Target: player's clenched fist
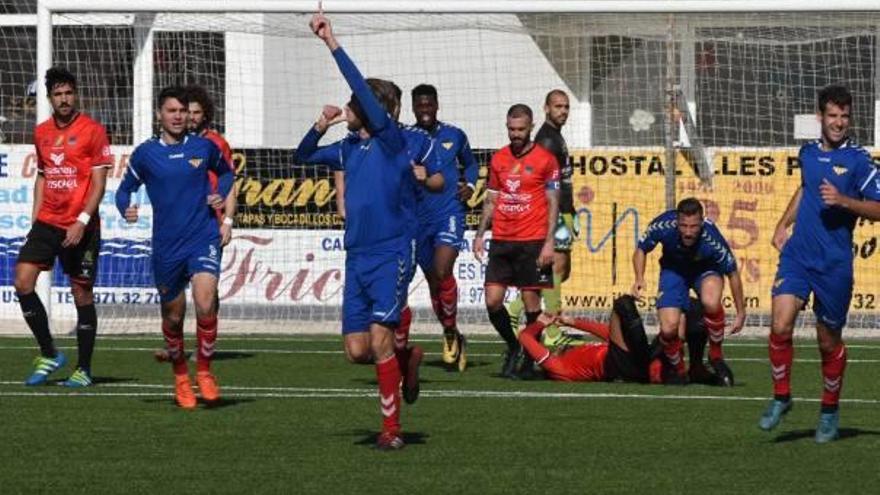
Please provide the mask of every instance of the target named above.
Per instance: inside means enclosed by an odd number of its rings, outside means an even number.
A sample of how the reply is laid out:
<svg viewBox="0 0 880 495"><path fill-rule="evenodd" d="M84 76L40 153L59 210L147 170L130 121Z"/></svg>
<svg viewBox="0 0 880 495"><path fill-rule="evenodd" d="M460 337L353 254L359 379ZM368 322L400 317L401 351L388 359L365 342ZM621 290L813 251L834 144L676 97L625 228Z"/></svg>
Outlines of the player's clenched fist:
<svg viewBox="0 0 880 495"><path fill-rule="evenodd" d="M124 217L127 223L135 223L138 219L138 205L136 204L128 207L125 211Z"/></svg>
<svg viewBox="0 0 880 495"><path fill-rule="evenodd" d="M413 162L412 165L412 169L416 180L420 183L424 183L427 179L427 171L424 165Z"/></svg>

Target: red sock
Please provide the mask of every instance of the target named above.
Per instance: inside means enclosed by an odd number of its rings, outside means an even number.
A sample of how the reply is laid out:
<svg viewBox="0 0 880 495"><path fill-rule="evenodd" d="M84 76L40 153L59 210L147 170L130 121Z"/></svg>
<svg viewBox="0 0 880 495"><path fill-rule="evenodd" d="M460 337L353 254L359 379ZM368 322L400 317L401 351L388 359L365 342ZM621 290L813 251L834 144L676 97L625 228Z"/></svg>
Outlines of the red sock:
<svg viewBox="0 0 880 495"><path fill-rule="evenodd" d="M201 317L197 319L197 332L196 330L198 348L197 357L197 371L202 372L210 371L211 362L215 349L215 343L217 335L217 316Z"/></svg>
<svg viewBox="0 0 880 495"><path fill-rule="evenodd" d="M400 391L401 372L395 355L393 353L391 356L376 364L376 371L379 389L380 401L380 408L383 418L383 432L399 433L400 429L400 404L401 400Z"/></svg>
<svg viewBox="0 0 880 495"><path fill-rule="evenodd" d="M399 364L401 373L405 373L409 357L408 340L412 317L411 307L407 306L401 312L400 322L394 333L394 351L398 365Z"/></svg>
<svg viewBox="0 0 880 495"><path fill-rule="evenodd" d="M439 297L439 287L437 293L431 292L430 297L433 310L438 320L442 322L442 312L441 303Z"/></svg>
<svg viewBox="0 0 880 495"><path fill-rule="evenodd" d="M791 367L793 360L793 343L790 335L783 336L777 335L771 332L769 339L769 355L775 396L780 397L788 397L791 393L790 381L791 373Z"/></svg>
<svg viewBox="0 0 880 495"><path fill-rule="evenodd" d="M723 359L722 343L724 339L725 321L725 314L723 308L719 308L719 310L713 314L705 313L703 319L709 338L709 357L710 361Z"/></svg>
<svg viewBox="0 0 880 495"><path fill-rule="evenodd" d="M829 353L822 352L822 365L823 385L822 404L823 408L831 408L836 409L838 405L843 382L843 377L847 362L847 352L845 344L841 343Z"/></svg>
<svg viewBox="0 0 880 495"><path fill-rule="evenodd" d="M672 340L668 340L662 336L660 338L660 342L663 347L663 351L666 357L669 362L680 376L684 376L686 372L686 367L683 355L683 344L681 339L676 334Z"/></svg>
<svg viewBox="0 0 880 495"><path fill-rule="evenodd" d="M180 330L172 329L163 320L162 327L162 331L170 361L171 361L174 373L178 375L188 373L188 369L184 349L184 344L182 328Z"/></svg>
<svg viewBox="0 0 880 495"><path fill-rule="evenodd" d="M440 282L439 291L440 312L437 314L443 328L451 328L456 327L458 294L458 289L456 280L453 275L449 275Z"/></svg>

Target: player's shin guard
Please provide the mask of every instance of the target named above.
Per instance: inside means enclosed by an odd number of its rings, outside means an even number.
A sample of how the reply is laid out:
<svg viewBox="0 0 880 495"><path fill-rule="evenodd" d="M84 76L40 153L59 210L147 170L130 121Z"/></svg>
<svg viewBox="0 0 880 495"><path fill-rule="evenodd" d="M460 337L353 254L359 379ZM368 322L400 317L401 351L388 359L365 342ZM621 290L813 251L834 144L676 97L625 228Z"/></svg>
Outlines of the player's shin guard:
<svg viewBox="0 0 880 495"><path fill-rule="evenodd" d="M830 413L837 410L843 383L843 377L847 362L847 352L845 344L841 343L830 352L821 352L822 363L823 389L821 405L823 413Z"/></svg>
<svg viewBox="0 0 880 495"><path fill-rule="evenodd" d="M42 356L50 358L55 357L56 351L49 327L48 318L45 308L39 297L34 291L28 294L17 294L23 317L34 335L40 348Z"/></svg>
<svg viewBox="0 0 880 495"><path fill-rule="evenodd" d="M218 321L216 316L202 317L197 318L197 331L196 331L198 351L197 356L197 371L202 372L206 372L210 370L211 363L215 350L215 345L217 334Z"/></svg>
<svg viewBox="0 0 880 495"><path fill-rule="evenodd" d="M439 287L439 300L440 312L437 314L442 326L446 329L456 327L458 294L458 289L456 280L453 275L449 275L440 282Z"/></svg>
<svg viewBox="0 0 880 495"><path fill-rule="evenodd" d="M383 420L383 432L399 433L400 429L400 406L401 401L400 390L401 372L395 355L393 354L388 357L376 363L376 372L379 390L380 400L380 408Z"/></svg>
<svg viewBox="0 0 880 495"><path fill-rule="evenodd" d="M488 315L491 323L499 335L507 344L510 350L518 350L519 344L512 328L511 327L511 320L506 308L502 305L498 310L490 311Z"/></svg>
<svg viewBox="0 0 880 495"><path fill-rule="evenodd" d="M185 375L188 371L184 350L184 346L182 326L178 329L170 327L167 323L163 321L162 326L162 330L169 358L172 364L174 375Z"/></svg>
<svg viewBox="0 0 880 495"><path fill-rule="evenodd" d="M97 315L94 303L83 306L76 307L78 317L77 321L76 332L78 352L78 362L77 367L88 373L91 371L91 364L92 356L95 344L97 327Z"/></svg>
<svg viewBox="0 0 880 495"><path fill-rule="evenodd" d="M774 395L777 400L786 401L790 399L791 391L790 383L791 373L791 368L793 360L793 344L791 334L785 335L778 335L771 332L768 345L772 376L774 388Z"/></svg>
<svg viewBox="0 0 880 495"><path fill-rule="evenodd" d="M394 331L394 351L401 373L405 373L408 365L408 360L410 351L408 348L408 341L412 318L412 312L408 304L401 312L400 321L397 327Z"/></svg>
<svg viewBox="0 0 880 495"><path fill-rule="evenodd" d="M709 339L709 357L710 361L723 360L722 344L724 339L725 319L724 309L719 307L718 311L712 314L705 313L703 319Z"/></svg>
<svg viewBox="0 0 880 495"><path fill-rule="evenodd" d="M663 350L664 355L678 376L684 376L686 372L685 364L683 354L683 343L677 334L673 338L669 339L661 335L660 340Z"/></svg>

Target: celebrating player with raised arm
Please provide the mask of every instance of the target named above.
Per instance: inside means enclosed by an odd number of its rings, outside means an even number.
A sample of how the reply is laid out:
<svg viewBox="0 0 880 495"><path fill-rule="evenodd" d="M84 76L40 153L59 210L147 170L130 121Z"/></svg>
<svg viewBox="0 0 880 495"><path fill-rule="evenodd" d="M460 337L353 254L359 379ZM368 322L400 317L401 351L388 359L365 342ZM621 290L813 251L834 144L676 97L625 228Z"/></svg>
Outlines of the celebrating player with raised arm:
<svg viewBox="0 0 880 495"><path fill-rule="evenodd" d="M644 279L647 254L659 244L663 245L657 304L660 327L660 341L667 359L680 379L687 380L679 330L682 316L690 306L689 290L693 289L697 293L704 308L703 319L710 340L709 355L710 363L719 379L729 386L733 386L733 373L723 360L722 344L725 330L725 316L722 300L724 285L723 275L728 277L736 311L731 333L738 333L742 328L746 317L742 283L735 259L719 229L712 223L704 219L702 204L696 198L687 198L679 202L676 209L665 212L651 222L640 239L633 255L635 278L631 294L640 299L646 284ZM703 363L691 363L691 374L699 376L704 374Z"/></svg>
<svg viewBox="0 0 880 495"><path fill-rule="evenodd" d="M485 231L492 225L492 237L485 279L485 296L489 319L508 347L501 374L510 378L528 378L533 372L533 361L524 355L512 328L509 315L504 305L504 297L508 286L518 287L522 294L528 324L532 324L541 312L540 290L552 287L552 265L554 253L553 231L557 221L559 185L559 168L555 158L551 153L530 139L533 117L531 109L525 104L515 104L508 110L506 122L510 144L494 154L490 162L488 191L484 203L481 221L475 237L474 256L482 262L484 251L483 243Z"/></svg>
<svg viewBox="0 0 880 495"><path fill-rule="evenodd" d="M466 134L460 129L436 118L439 108L437 89L432 85L420 84L411 91L412 105L416 120L416 126L428 132L435 143L434 152L438 155L440 170L444 177L444 188L437 192L424 191L420 194L418 206L419 227L417 237L417 260L428 283L433 309L444 331L442 358L446 364L455 364L461 372L466 368L466 340L457 327L458 288L453 271L455 261L464 242L465 214L464 203L472 197L479 170L479 166L471 150Z"/></svg>
<svg viewBox="0 0 880 495"><path fill-rule="evenodd" d="M322 163L343 169L345 174L345 209L346 219L344 241L346 253L342 324L346 357L354 363L375 362L383 423L376 447L384 451L404 447L400 423L400 382L403 377L405 398L411 403L418 396L418 368L422 354L418 347L395 346L396 341L405 341L405 335L397 335L413 269L416 189L437 171L431 169L432 164L413 165L423 149L428 152L431 144L424 133L408 133L392 117L399 105L399 91L392 82L375 79L365 80L351 60L335 39L329 19L319 12L311 19L310 28L326 44L354 94L343 112L350 132L342 141L320 148L317 143L331 123L341 121L342 112L337 108L326 106L318 121L304 137L297 149L297 163Z"/></svg>
<svg viewBox="0 0 880 495"><path fill-rule="evenodd" d="M175 378L175 392L178 406L191 410L198 404L190 382L184 350L183 327L186 305L185 286L191 283L196 316L198 349L196 381L203 400L213 402L219 399L219 389L210 368L217 332L217 316L214 302L220 268L220 236L216 210L221 209L232 187L233 175L221 152L213 142L187 132L188 101L184 89L170 86L159 93L157 114L161 129L159 135L139 144L130 158L125 176L116 193L116 207L130 224L138 220L138 204L131 205L131 195L145 184L153 208L152 265L155 282L161 298L162 330ZM209 169L218 176L217 192L213 192L208 178Z"/></svg>
<svg viewBox="0 0 880 495"><path fill-rule="evenodd" d="M34 134L38 172L34 188L33 225L19 254L15 267L15 287L24 318L38 342L42 354L34 360L34 371L26 381L26 385L39 385L46 382L48 375L62 367L67 359L54 345L45 308L34 290L40 271L52 269L56 256L60 258L61 266L70 279L72 293L77 312L76 332L78 351L77 369L61 384L70 387L84 387L92 384L91 360L97 331L97 315L93 299L93 285L97 272L100 232L99 205L104 193L107 170L113 163L105 130L100 124L77 110L77 80L67 69L55 67L45 73L47 95L53 110L52 116L36 128Z"/></svg>
<svg viewBox="0 0 880 495"><path fill-rule="evenodd" d="M792 337L795 319L812 292L818 344L822 362L823 389L820 414L814 441L824 443L838 438L839 402L847 356L842 337L853 289L853 266L852 233L858 216L880 221L880 176L868 151L851 140L848 134L851 122L852 95L845 87L829 85L818 93L818 118L821 124L821 138L804 144L800 149L801 183L779 221L773 239L773 246L782 251L772 292L772 324L769 339L769 354L775 395L760 419L759 428L769 431L776 427L792 406L790 380L793 351ZM788 229L793 223L794 231L788 240Z"/></svg>

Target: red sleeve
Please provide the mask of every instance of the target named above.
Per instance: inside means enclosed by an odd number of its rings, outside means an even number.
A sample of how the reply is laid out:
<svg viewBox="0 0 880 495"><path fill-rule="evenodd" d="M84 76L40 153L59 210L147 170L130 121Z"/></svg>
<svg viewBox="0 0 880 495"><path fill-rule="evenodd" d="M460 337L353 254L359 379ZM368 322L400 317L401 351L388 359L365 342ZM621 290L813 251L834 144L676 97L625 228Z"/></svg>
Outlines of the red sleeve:
<svg viewBox="0 0 880 495"><path fill-rule="evenodd" d="M545 173L545 181L548 182L559 181L560 170L558 162L552 154L548 152L548 158L547 169Z"/></svg>
<svg viewBox="0 0 880 495"><path fill-rule="evenodd" d="M109 142L106 132L103 126L97 124L92 127L92 147L91 151L92 161L91 166L95 167L112 164L112 156L110 151Z"/></svg>
<svg viewBox="0 0 880 495"><path fill-rule="evenodd" d="M497 175L495 164L496 164L497 152L490 161L489 165L488 174L489 178L488 183L488 189L498 191L500 187L500 180Z"/></svg>

